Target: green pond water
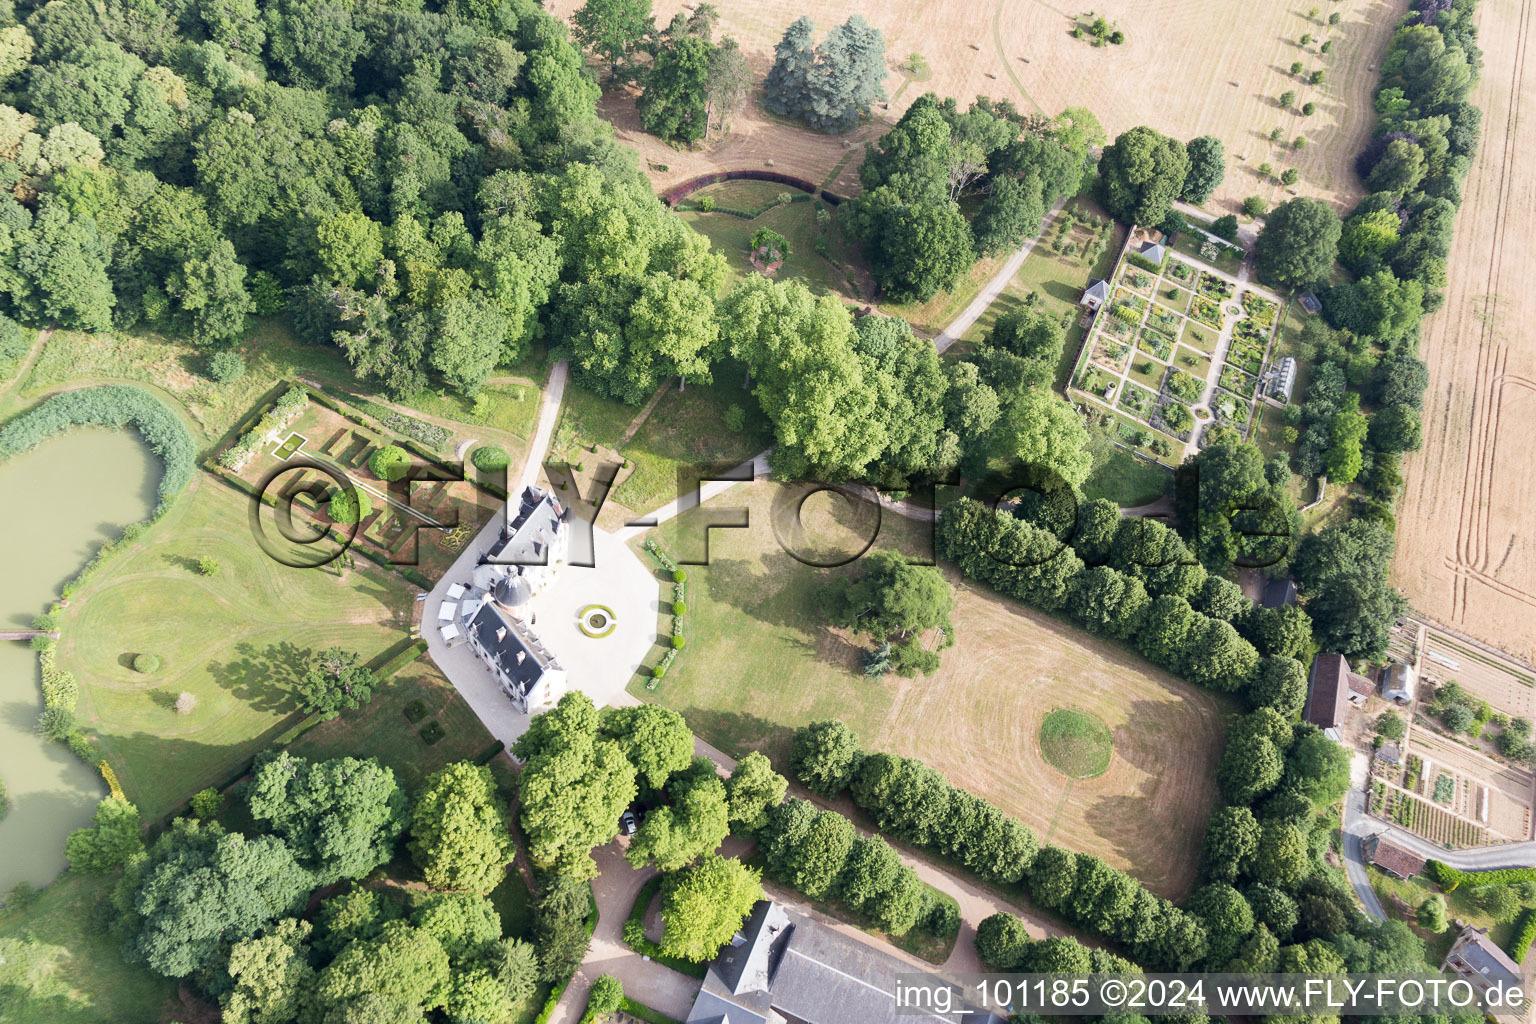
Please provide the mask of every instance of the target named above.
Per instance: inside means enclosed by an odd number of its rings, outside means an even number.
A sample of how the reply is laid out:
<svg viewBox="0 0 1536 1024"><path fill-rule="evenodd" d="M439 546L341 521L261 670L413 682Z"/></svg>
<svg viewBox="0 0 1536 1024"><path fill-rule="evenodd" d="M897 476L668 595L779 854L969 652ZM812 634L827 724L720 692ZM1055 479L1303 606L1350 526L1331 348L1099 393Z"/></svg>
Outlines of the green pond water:
<svg viewBox="0 0 1536 1024"><path fill-rule="evenodd" d="M0 463L0 572L0 629L24 628L56 598L63 583L73 577L103 542L152 512L161 466L132 433L80 429L54 438L36 450ZM96 803L105 793L99 775L57 743L46 740L34 731L41 704L36 656L24 641L0 641L0 777L9 793L10 811L0 823L0 893L23 879L38 886L51 882L64 867L63 842L70 830L89 824Z"/></svg>

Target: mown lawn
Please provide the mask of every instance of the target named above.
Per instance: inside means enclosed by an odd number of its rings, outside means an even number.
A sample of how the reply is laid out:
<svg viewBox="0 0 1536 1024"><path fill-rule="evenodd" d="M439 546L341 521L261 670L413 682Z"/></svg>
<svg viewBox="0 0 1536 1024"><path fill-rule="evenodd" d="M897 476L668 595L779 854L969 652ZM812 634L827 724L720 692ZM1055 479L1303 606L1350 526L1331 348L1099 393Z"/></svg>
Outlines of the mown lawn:
<svg viewBox="0 0 1536 1024"><path fill-rule="evenodd" d="M688 383L684 391L671 387L632 439L620 448L620 454L634 463L634 471L615 489L613 500L635 512L648 512L679 495L679 472L684 476L683 490L691 490L699 473L740 464L772 445L772 428L749 390L743 390L745 366L729 359L715 367L711 384ZM742 426L732 430L725 421L731 406L741 409Z"/></svg>
<svg viewBox="0 0 1536 1024"><path fill-rule="evenodd" d="M760 749L783 770L795 728L821 718L840 718L858 734L866 748L920 757L956 784L997 803L1049 840L1098 853L1166 895L1181 895L1195 875L1201 830L1215 794L1213 778L1226 708L1221 698L1156 671L1137 656L960 578L946 566L955 594L955 646L943 651L934 676L869 678L860 670L860 657L874 642L831 626L823 601L839 580L860 571L859 563L824 569L813 566L855 557L869 543L922 561L933 556L931 525L887 513L876 520L875 506L820 494L807 498L795 488L767 483L741 484L650 532L682 564L703 561L708 522L721 522L730 508L747 510L747 528L708 530L708 565L688 564L687 645L653 691L637 679L629 689L635 697L680 711L696 734L735 757ZM1047 766L1038 733L1045 712L1068 703L1100 719L1114 738L1109 767L1092 779L1067 779Z"/></svg>
<svg viewBox="0 0 1536 1024"><path fill-rule="evenodd" d="M1056 375L1056 386L1061 389L1068 380L1083 337L1077 302L1090 279L1106 277L1113 268L1115 256L1124 240L1125 227L1114 223L1106 250L1092 266L1077 253L1092 234L1087 225L1079 223L1066 235L1075 255L1054 253L1050 240L1054 239L1057 221L1053 218L1011 282L963 337L963 341L980 342L998 316L1022 303L1033 292L1042 310L1058 316L1071 314ZM1104 213L1090 198L1074 200L1074 207L1081 216L1104 217Z"/></svg>
<svg viewBox="0 0 1536 1024"><path fill-rule="evenodd" d="M1458 920L1489 931L1489 938L1507 951L1514 937L1514 922L1495 922L1473 899L1473 889L1466 888L1445 893L1448 920ZM1400 880L1368 865L1367 870L1372 886L1390 917L1394 915L1394 897L1402 900L1410 908L1416 908L1430 895L1441 892L1440 887L1422 875L1406 880ZM1428 962L1439 965L1454 942L1457 932L1453 926L1438 935L1426 932L1409 922L1426 942Z"/></svg>
<svg viewBox="0 0 1536 1024"><path fill-rule="evenodd" d="M9 1024L121 1024L173 1019L175 984L121 960L121 943L107 928L114 877L67 874L41 891L33 906L0 912L0 1019Z"/></svg>
<svg viewBox="0 0 1536 1024"><path fill-rule="evenodd" d="M725 212L678 211L678 216L710 240L714 249L726 257L730 283L756 271L748 260L750 239L761 227L776 231L786 239L791 252L774 276L777 280L798 280L817 294L832 294L852 303L861 299L846 277L848 272L863 269L856 247L846 244L834 221L835 209L819 200L793 202L768 209L750 220ZM806 194L789 186L753 181L733 181L712 186L689 197L694 202L712 196L720 206L752 212L774 203L779 193ZM817 221L817 205L826 210L829 219L824 233ZM829 256L823 257L816 250L816 240L825 234Z"/></svg>
<svg viewBox="0 0 1536 1024"><path fill-rule="evenodd" d="M1173 475L1166 470L1147 463L1112 445L1106 445L1107 453L1096 459L1094 468L1083 486L1084 496L1090 499L1105 498L1123 507L1135 507L1151 503L1171 489Z"/></svg>
<svg viewBox="0 0 1536 1024"><path fill-rule="evenodd" d="M204 442L220 438L248 413L255 402L279 381L301 375L350 386L354 383L353 373L340 351L333 347L300 343L286 324L274 319L262 320L238 349L248 362L247 374L230 384L218 384L205 377L206 354L188 343L149 333L102 332L94 335L59 330L52 336L22 386L24 394L32 397L66 383L107 378L136 381L164 390L180 402L202 430Z"/></svg>
<svg viewBox="0 0 1536 1024"><path fill-rule="evenodd" d="M287 747L292 754L316 760L344 757L377 757L381 763L393 770L403 789L413 794L426 777L451 762L476 759L487 751L496 741L437 667L424 655L392 676L376 693L369 704L309 729ZM433 721L439 722L445 733L435 744L426 744L421 732ZM419 699L428 710L414 724L406 717L406 708Z"/></svg>
<svg viewBox="0 0 1536 1024"><path fill-rule="evenodd" d="M250 498L201 473L168 515L109 563L76 595L61 617L60 663L81 682L80 719L115 769L127 794L150 819L166 814L204 786L225 782L248 758L301 718L294 689L312 652L336 643L369 659L406 635L412 589L402 578L361 558L342 578L325 569L292 569L271 559L253 538L248 520ZM134 654L155 653L161 666L147 676L131 669ZM183 690L197 700L190 714L178 714L172 706ZM196 560L207 556L221 564L216 577L198 574Z"/></svg>
<svg viewBox="0 0 1536 1024"><path fill-rule="evenodd" d="M581 458L580 449L591 444L614 449L619 445L624 431L643 406L631 406L619 401L603 397L573 381L567 383L550 448L550 456L575 462Z"/></svg>

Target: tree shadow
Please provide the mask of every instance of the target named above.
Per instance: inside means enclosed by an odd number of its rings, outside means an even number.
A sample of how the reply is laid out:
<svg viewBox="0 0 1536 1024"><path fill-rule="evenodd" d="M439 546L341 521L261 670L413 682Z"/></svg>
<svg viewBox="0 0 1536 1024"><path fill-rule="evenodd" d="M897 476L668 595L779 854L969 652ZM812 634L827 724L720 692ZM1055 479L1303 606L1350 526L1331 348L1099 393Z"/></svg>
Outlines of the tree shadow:
<svg viewBox="0 0 1536 1024"><path fill-rule="evenodd" d="M1046 295L1075 305L1082 292L1065 282L1052 279L1043 283L1041 289Z"/></svg>
<svg viewBox="0 0 1536 1024"><path fill-rule="evenodd" d="M256 711L286 713L299 709L297 692L314 651L283 640L260 651L251 643L238 643L235 649L239 657L232 661L208 663L208 670L218 684L236 698L249 704Z"/></svg>
<svg viewBox="0 0 1536 1024"><path fill-rule="evenodd" d="M189 556L173 554L164 554L165 561L179 568L195 573L199 571L198 566L198 560Z"/></svg>
<svg viewBox="0 0 1536 1024"><path fill-rule="evenodd" d="M749 713L700 708L681 709L690 729L710 743L736 759L753 750L762 752L772 760L777 771L788 773L788 756L794 733L793 727L770 721Z"/></svg>
<svg viewBox="0 0 1536 1024"><path fill-rule="evenodd" d="M174 692L166 689L157 687L149 693L150 699L155 706L166 711L174 711L179 691Z"/></svg>

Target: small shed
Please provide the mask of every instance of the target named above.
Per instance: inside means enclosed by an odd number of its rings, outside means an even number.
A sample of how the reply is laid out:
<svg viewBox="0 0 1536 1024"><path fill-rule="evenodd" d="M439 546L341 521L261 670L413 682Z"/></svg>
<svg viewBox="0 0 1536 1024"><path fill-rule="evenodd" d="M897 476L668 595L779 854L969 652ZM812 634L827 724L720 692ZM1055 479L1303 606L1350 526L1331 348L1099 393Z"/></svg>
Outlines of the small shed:
<svg viewBox="0 0 1536 1024"><path fill-rule="evenodd" d="M1412 666L1399 662L1393 662L1382 675L1382 695L1400 705L1407 705L1413 701L1416 693L1417 676Z"/></svg>
<svg viewBox="0 0 1536 1024"><path fill-rule="evenodd" d="M1142 245L1138 251L1138 255L1160 266L1164 263L1167 252L1166 247L1161 241L1148 241Z"/></svg>
<svg viewBox="0 0 1536 1024"><path fill-rule="evenodd" d="M1363 839L1361 843L1362 852L1367 862L1400 879L1406 880L1419 874L1425 866L1425 858L1391 842L1379 835L1372 835Z"/></svg>
<svg viewBox="0 0 1536 1024"><path fill-rule="evenodd" d="M1093 311L1097 311L1107 302L1110 295L1110 288L1105 280L1091 280L1080 298L1079 304Z"/></svg>
<svg viewBox="0 0 1536 1024"><path fill-rule="evenodd" d="M1287 577L1279 579L1273 579L1267 582L1262 592L1261 605L1268 609L1277 609L1296 604L1298 595L1297 585L1293 579Z"/></svg>

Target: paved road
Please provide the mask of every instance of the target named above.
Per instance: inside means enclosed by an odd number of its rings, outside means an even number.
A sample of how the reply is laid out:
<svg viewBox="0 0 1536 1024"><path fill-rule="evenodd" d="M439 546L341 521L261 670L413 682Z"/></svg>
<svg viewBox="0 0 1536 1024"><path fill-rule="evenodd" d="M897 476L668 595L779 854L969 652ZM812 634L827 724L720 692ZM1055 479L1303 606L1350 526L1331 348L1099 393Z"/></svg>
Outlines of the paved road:
<svg viewBox="0 0 1536 1024"><path fill-rule="evenodd" d="M992 278L958 317L935 338L935 347L940 354L961 338L998 297L1017 273L1037 242L1044 234L1046 225L1061 211L1065 203L1064 198L1051 209L1043 220L1040 231L1007 259Z"/></svg>
<svg viewBox="0 0 1536 1024"><path fill-rule="evenodd" d="M1344 803L1343 842L1343 853L1347 877L1361 903L1366 914L1378 920L1386 920L1386 914L1372 886L1362 857L1361 840L1377 831L1380 824L1364 814L1364 794L1359 788L1352 788L1346 795Z"/></svg>

